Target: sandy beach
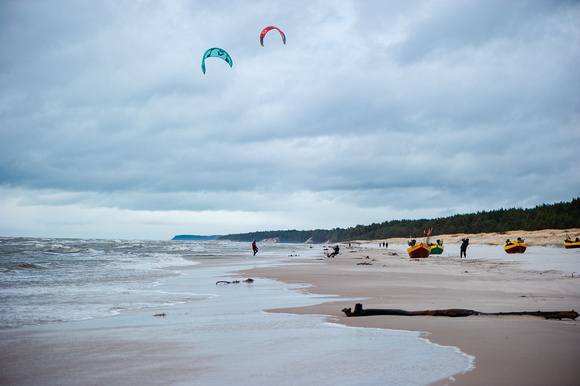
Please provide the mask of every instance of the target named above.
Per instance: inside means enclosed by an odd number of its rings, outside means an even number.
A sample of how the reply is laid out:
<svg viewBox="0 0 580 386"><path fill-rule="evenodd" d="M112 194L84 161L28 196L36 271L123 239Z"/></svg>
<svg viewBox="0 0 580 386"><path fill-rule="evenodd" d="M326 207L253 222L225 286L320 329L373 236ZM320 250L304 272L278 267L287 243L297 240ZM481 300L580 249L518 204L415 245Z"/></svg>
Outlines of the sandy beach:
<svg viewBox="0 0 580 386"><path fill-rule="evenodd" d="M457 347L465 353L475 357L475 368L455 377L456 385L576 385L580 376L580 320L551 320L530 316L472 316L461 318L422 316L383 316L347 317L340 311L344 308L353 308L358 301L366 308L402 309L411 311L456 308L462 308L486 312L580 310L580 250L567 250L563 248L563 236L578 237L580 230L549 230L534 232L512 232L496 234L433 236L445 240L446 251L440 256L432 256L426 259L409 259L403 240L380 240L341 246L341 254L335 258L326 258L322 253L320 261L288 266L247 271L243 275L271 278L290 283L309 284L308 292L318 294L334 294L359 301L340 300L307 307L271 310L277 312L327 315L330 321L351 326L407 330L424 332L424 337L434 343ZM514 239L519 236L525 238L530 248L519 259L530 258L530 264L519 263L504 252L502 246L506 238ZM535 267L532 260L542 261L563 260L565 256L567 263L557 269L546 269L541 265ZM471 242L465 259L459 259L459 241L464 237L469 237ZM389 242L389 248L378 247L384 241Z"/></svg>
<svg viewBox="0 0 580 386"><path fill-rule="evenodd" d="M343 244L337 258L324 257L331 246L262 244L257 258L239 256L206 258L193 265L168 267L181 273L137 294L141 302L147 295L169 300L170 294L184 300L173 304L122 310L117 315L0 329L0 383L20 385L136 384L259 385L329 384L361 384L552 385L576 385L580 376L580 320L551 320L530 316L472 316L461 318L422 316L386 316L346 317L341 310L362 302L365 308L401 309L410 311L459 308L488 312L529 311L567 311L580 308L580 249L567 250L561 245L566 231L545 231L532 234L460 235L434 236L444 240L444 254L423 259L410 259L406 252L407 245L391 240ZM502 248L505 238L525 237L530 246L523 255L507 255ZM459 258L459 240L468 235L472 241L463 260ZM116 301L124 293L114 293L109 283L103 289ZM233 251L251 251L249 244L236 244ZM92 298L65 298L80 306ZM177 243L177 256L193 247ZM216 285L216 280L242 281L234 285ZM567 231L575 239L580 233L579 229ZM250 284L242 282L247 276L256 280ZM389 241L388 249L381 246L383 241ZM135 250L144 249L139 242Z"/></svg>

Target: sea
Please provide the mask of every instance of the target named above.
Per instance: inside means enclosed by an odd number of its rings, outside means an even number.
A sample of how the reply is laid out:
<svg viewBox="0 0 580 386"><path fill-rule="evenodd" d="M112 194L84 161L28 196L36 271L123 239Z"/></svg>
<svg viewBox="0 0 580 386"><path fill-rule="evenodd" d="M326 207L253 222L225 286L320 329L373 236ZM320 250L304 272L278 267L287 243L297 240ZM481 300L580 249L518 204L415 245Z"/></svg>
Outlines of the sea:
<svg viewBox="0 0 580 386"><path fill-rule="evenodd" d="M75 366L75 372L44 372L42 380L47 384L101 383L104 379L111 383L214 384L291 385L295 384L350 385L419 385L448 380L473 368L474 358L456 348L433 344L417 332L381 329L348 327L330 322L324 315L300 315L264 312L269 309L314 305L333 300L335 295L310 295L306 286L259 278L248 284L235 273L246 269L300 263L304 260L321 260L322 247L302 244L267 243L259 245L261 251L254 257L249 243L222 241L164 241L22 238L1 237L0 242L0 336L11 337L15 333L37 333L45 331L90 331L92 337L97 330L109 339L122 331L119 340L139 337L146 327L164 333L149 337L161 345L180 341L178 356L192 356L203 365L203 371L183 369L168 380L140 379L141 365L127 364L122 380L95 365ZM122 330L118 326L126 315L146 315L147 324L133 329L125 324ZM76 355L66 348L67 334L62 333L62 347L53 347L74 360L82 361L83 350ZM169 360L165 357L150 360L160 367ZM221 284L234 280L241 280L240 284Z"/></svg>

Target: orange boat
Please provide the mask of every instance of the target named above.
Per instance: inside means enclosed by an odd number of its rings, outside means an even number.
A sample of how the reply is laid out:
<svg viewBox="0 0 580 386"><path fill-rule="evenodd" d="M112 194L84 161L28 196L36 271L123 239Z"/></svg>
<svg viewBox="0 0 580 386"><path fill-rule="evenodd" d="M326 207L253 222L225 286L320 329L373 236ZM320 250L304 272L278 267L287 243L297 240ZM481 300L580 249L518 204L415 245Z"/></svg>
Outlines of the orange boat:
<svg viewBox="0 0 580 386"><path fill-rule="evenodd" d="M429 257L431 249L427 244L422 243L416 244L416 240L412 240L408 243L410 247L407 249L408 255L409 253L410 258L425 258Z"/></svg>

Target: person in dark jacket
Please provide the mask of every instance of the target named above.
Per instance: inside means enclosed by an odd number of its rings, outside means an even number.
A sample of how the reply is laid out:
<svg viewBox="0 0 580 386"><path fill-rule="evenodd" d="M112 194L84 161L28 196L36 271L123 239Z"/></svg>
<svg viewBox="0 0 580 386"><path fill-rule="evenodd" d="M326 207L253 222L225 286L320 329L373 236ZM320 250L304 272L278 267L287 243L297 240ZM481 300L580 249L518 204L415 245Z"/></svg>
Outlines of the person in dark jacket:
<svg viewBox="0 0 580 386"><path fill-rule="evenodd" d="M469 243L469 239L467 238L463 239L462 238L462 243L460 247L460 258L465 257L466 259L466 251Z"/></svg>
<svg viewBox="0 0 580 386"><path fill-rule="evenodd" d="M327 257L331 258L330 257L334 258L335 256L339 254L340 249L338 243L334 248L334 252L330 254L327 255Z"/></svg>
<svg viewBox="0 0 580 386"><path fill-rule="evenodd" d="M256 240L254 240L252 244L252 247L254 255L255 256L258 251L258 248L256 244Z"/></svg>

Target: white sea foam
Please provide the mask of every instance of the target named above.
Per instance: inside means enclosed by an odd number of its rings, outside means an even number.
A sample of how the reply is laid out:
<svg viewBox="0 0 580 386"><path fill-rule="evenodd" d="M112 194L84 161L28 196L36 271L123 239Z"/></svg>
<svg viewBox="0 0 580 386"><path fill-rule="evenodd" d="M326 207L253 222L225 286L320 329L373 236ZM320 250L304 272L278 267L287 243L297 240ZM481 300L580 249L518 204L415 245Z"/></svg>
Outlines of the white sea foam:
<svg viewBox="0 0 580 386"><path fill-rule="evenodd" d="M309 384L426 384L468 371L473 365L473 358L455 348L432 344L417 332L397 331L374 328L357 328L326 322L323 316L310 316L264 312L263 309L294 307L317 304L334 296L310 295L296 289L303 287L260 278L253 284L214 286L212 301L187 304L172 312L174 316L190 315L195 333L187 338L202 352L207 370L195 376L197 384L220 384L229 379L236 379L237 384L267 385L273 382L280 385ZM233 266L226 264L191 270L182 276L170 279L166 285L175 289L186 285L197 293L212 284L216 277L227 277L231 270L245 269L259 266L262 262L244 261Z"/></svg>

